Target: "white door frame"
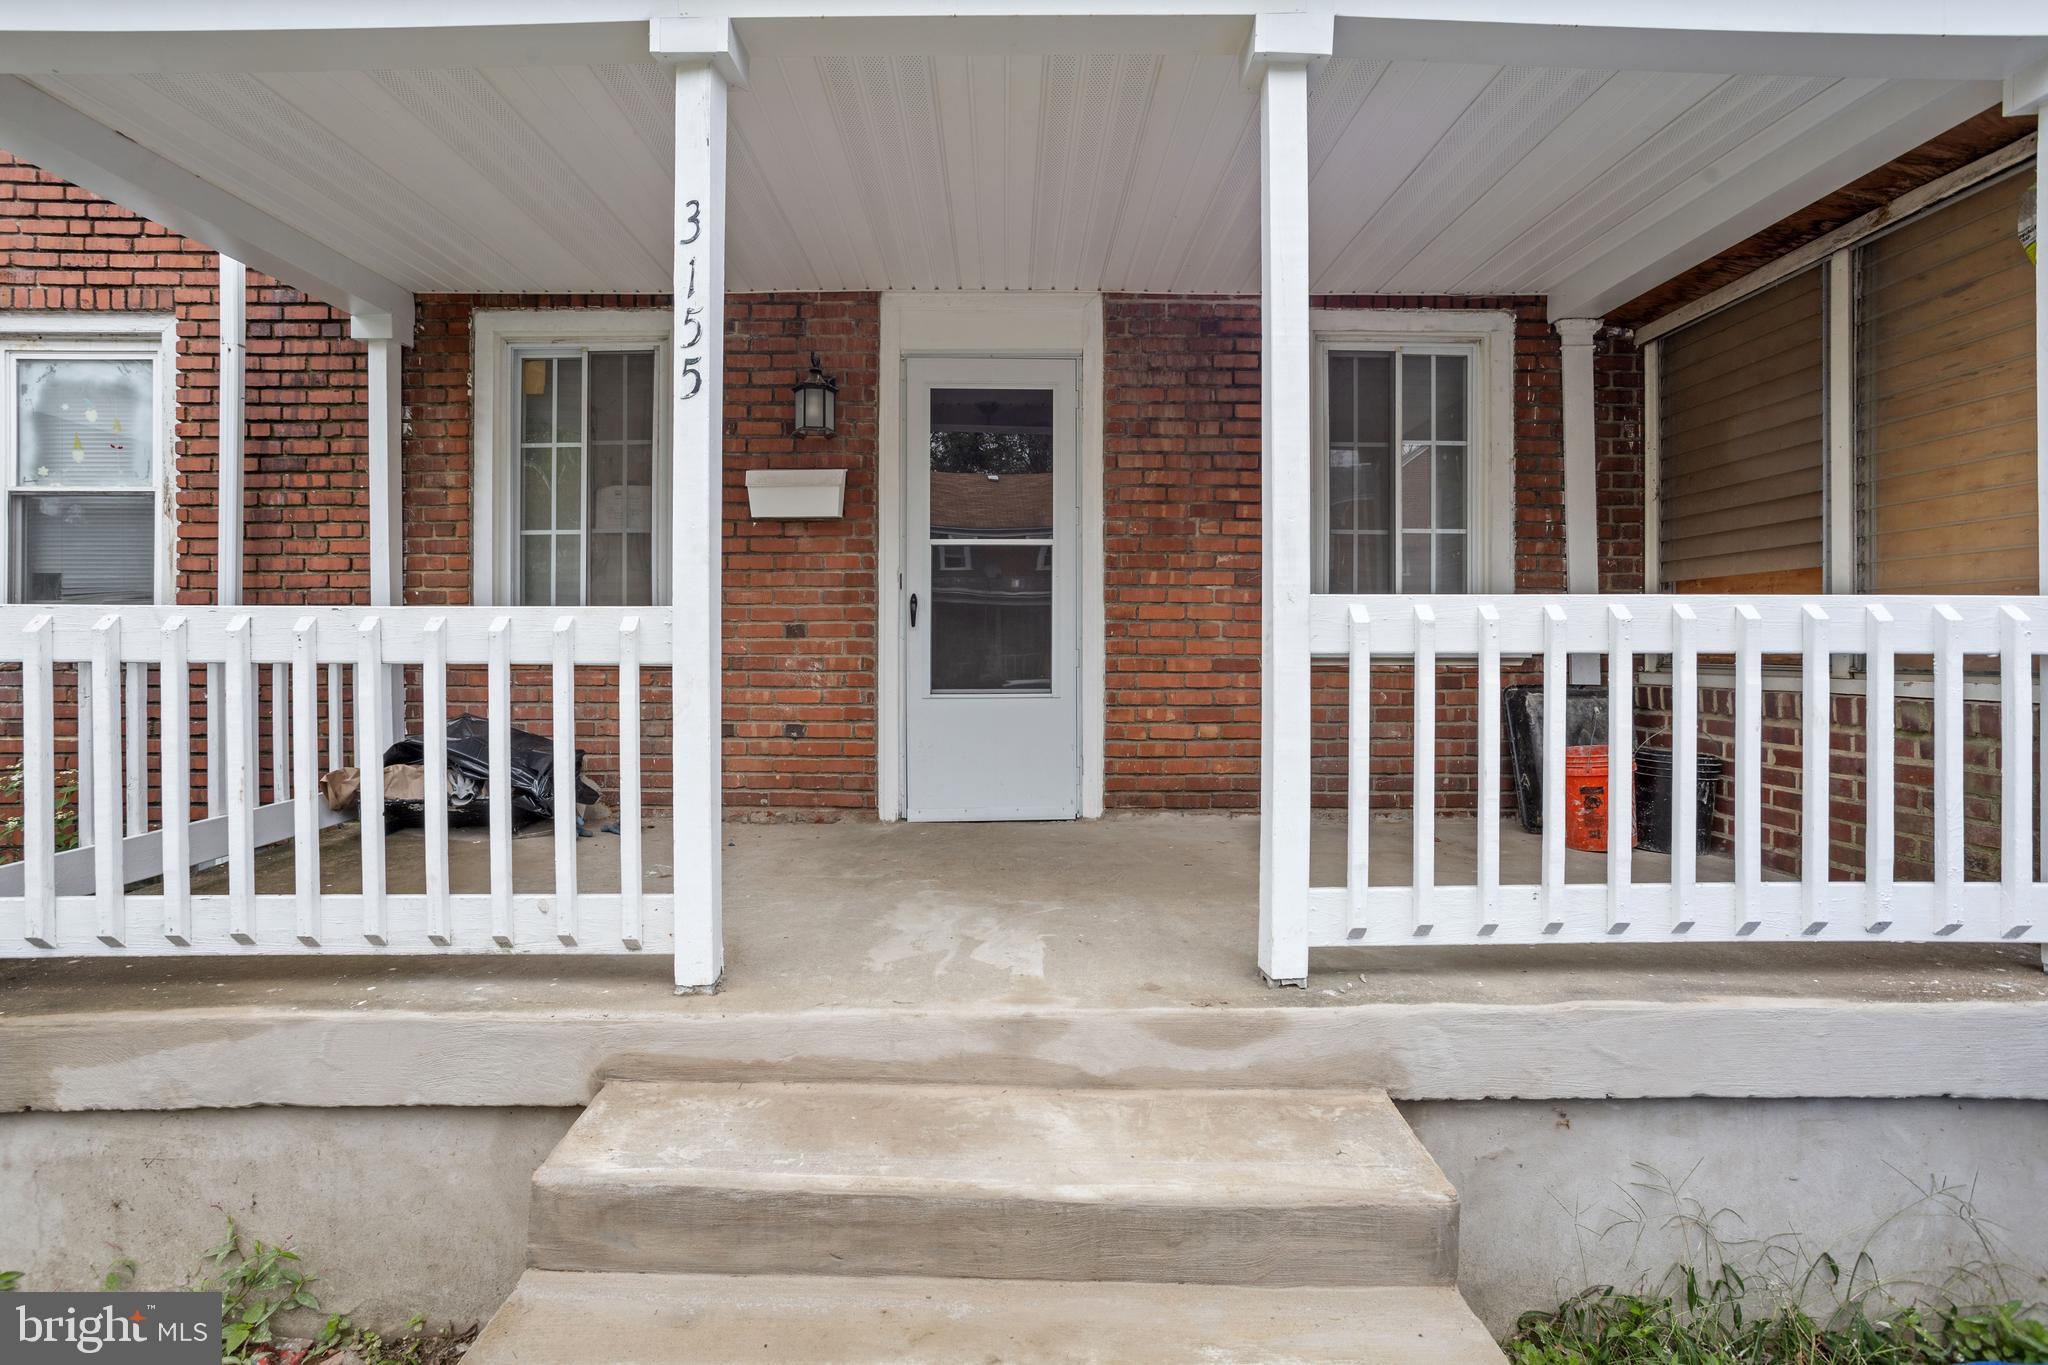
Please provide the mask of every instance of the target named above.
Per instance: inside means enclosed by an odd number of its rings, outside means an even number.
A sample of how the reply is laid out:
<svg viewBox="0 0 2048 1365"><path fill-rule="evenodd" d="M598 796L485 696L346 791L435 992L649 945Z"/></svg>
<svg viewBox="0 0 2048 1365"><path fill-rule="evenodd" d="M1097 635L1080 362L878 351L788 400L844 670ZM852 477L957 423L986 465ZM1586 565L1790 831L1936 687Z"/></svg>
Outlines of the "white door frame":
<svg viewBox="0 0 2048 1365"><path fill-rule="evenodd" d="M1082 817L1093 818L1103 814L1105 634L1103 524L1103 314L1100 294L996 292L883 294L880 311L880 377L877 455L877 813L883 821L903 818L906 800L903 539L905 529L903 421L907 358L927 355L1078 356L1081 361L1079 464L1080 510L1077 542L1081 667L1079 731Z"/></svg>

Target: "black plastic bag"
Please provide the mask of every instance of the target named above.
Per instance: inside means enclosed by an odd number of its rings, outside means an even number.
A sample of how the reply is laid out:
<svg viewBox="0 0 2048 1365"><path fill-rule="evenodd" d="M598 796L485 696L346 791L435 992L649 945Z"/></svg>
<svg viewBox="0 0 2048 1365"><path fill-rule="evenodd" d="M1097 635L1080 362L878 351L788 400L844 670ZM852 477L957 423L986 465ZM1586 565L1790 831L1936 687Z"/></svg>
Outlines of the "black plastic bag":
<svg viewBox="0 0 2048 1365"><path fill-rule="evenodd" d="M447 724L447 762L451 790L448 796L451 825L484 825L489 820L489 747L487 719L465 713ZM510 732L510 779L514 824L553 816L555 803L553 739L513 727ZM407 736L384 751L383 764L423 765L425 751L423 737ZM577 778L574 804L585 805L598 801L601 793L581 776L586 754L580 749L575 752ZM386 820L423 818L424 802L386 801Z"/></svg>

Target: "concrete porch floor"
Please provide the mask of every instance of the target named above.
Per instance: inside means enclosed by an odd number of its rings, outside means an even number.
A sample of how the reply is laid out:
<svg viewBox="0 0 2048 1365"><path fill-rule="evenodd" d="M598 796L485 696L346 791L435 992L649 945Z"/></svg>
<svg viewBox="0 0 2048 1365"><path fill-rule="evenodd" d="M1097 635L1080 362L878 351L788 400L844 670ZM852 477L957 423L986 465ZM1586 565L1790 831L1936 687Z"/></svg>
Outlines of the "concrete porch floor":
<svg viewBox="0 0 2048 1365"><path fill-rule="evenodd" d="M2048 1074L2048 980L2028 946L1779 944L1337 948L1315 952L1307 990L1267 988L1255 968L1256 820L1198 813L1031 825L728 825L724 987L717 995L674 996L668 955L256 956L77 958L0 962L0 1109L275 1104L576 1105L607 1078L905 1080L1029 1084L1381 1086L1400 1098L1928 1094L2033 1097ZM544 827L518 841L520 884L549 886L551 842ZM391 839L392 887L419 886L419 835ZM617 874L613 838L581 844L587 886ZM1328 820L1317 828L1318 875L1335 878L1344 827ZM347 877L357 829L330 830L329 875ZM1502 842L1511 877L1534 875L1534 844L1515 834ZM1407 829L1394 823L1374 842L1395 879ZM1445 821L1440 850L1468 860L1472 826ZM287 844L262 855L264 885L288 886ZM485 844L466 834L457 863L481 869ZM1639 857L1645 881L1663 869Z"/></svg>
<svg viewBox="0 0 2048 1365"><path fill-rule="evenodd" d="M1743 993L1804 994L1838 979L1846 990L1889 998L2009 998L2016 989L2048 999L2036 949L1969 945L1639 945L1317 949L1308 991L1268 989L1255 970L1257 820L1214 814L1132 814L1071 823L913 824L854 819L822 824L731 824L726 827L726 1009L1023 1006L1290 1006L1459 999L1472 1002L1715 996L1739 979ZM669 969L666 956L594 960L501 957L422 959L378 968L386 990L430 999L444 971L478 983L595 974L607 995L658 986ZM342 893L360 888L359 828L353 822L325 831L321 867L325 889ZM522 891L553 887L552 827L543 821L514 838L514 880ZM1374 822L1374 884L1407 884L1412 826L1400 817ZM1476 824L1443 818L1437 830L1439 884L1472 883ZM451 830L450 881L455 892L487 890L488 843L483 830ZM400 894L424 889L422 834L398 829L387 840L388 885ZM618 887L618 837L602 834L579 841L579 885L595 893ZM1346 831L1342 815L1315 820L1311 863L1317 885L1341 882ZM1535 882L1540 869L1540 841L1510 820L1502 824L1503 881ZM649 821L644 843L648 890L669 889L667 819ZM258 889L289 893L294 869L288 841L258 853ZM1569 854L1568 879L1592 884L1604 876L1604 854ZM1637 881L1667 880L1668 856L1636 852ZM1700 857L1701 881L1728 880L1732 862L1718 853ZM242 959L196 963L208 977L251 970ZM225 890L219 869L195 878L195 891Z"/></svg>

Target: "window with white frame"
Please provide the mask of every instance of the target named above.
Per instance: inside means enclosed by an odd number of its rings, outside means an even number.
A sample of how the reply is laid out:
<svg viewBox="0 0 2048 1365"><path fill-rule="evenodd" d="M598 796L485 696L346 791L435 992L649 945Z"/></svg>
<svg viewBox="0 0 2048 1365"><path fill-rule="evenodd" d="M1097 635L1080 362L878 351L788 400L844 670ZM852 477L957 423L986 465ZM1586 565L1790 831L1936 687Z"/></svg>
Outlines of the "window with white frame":
<svg viewBox="0 0 2048 1365"><path fill-rule="evenodd" d="M167 360L162 329L122 336L96 336L56 326L56 320L40 319L48 329L21 336L0 333L0 391L6 398L0 419L0 565L4 565L6 600L17 603L146 603L156 599L164 543L161 485Z"/></svg>
<svg viewBox="0 0 2048 1365"><path fill-rule="evenodd" d="M2034 272L2019 232L2037 177L2032 160L2008 149L1845 226L1831 250L1804 249L1643 329L1656 419L1648 425L1656 580L1665 590L1734 592L2025 593L2036 591Z"/></svg>
<svg viewBox="0 0 2048 1365"><path fill-rule="evenodd" d="M517 602L527 605L651 605L657 600L657 537L665 528L658 374L656 347L592 345L513 348L512 517L516 531L512 575Z"/></svg>
<svg viewBox="0 0 2048 1365"><path fill-rule="evenodd" d="M1470 343L1418 344L1334 343L1325 347L1318 429L1316 591L1332 593L1464 593L1483 577L1477 509L1485 465L1478 417L1479 347Z"/></svg>

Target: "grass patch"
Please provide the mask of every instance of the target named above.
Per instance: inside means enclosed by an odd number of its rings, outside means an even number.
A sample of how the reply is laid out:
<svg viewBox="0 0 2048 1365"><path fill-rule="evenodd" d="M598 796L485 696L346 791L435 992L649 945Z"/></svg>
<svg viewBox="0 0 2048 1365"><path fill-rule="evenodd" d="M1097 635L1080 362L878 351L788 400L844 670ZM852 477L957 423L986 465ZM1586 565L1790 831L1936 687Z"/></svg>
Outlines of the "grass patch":
<svg viewBox="0 0 2048 1365"><path fill-rule="evenodd" d="M1627 1293L1605 1286L1588 1289L1553 1310L1523 1314L1504 1348L1512 1365L1936 1365L1992 1361L2021 1365L2048 1362L2048 1329L2016 1301L1974 1310L1892 1304L1874 1313L1867 1303L1844 1305L1822 1320L1793 1302L1758 1308L1741 1279L1727 1272L1702 1285L1694 1267L1679 1270L1683 1290L1674 1294Z"/></svg>

